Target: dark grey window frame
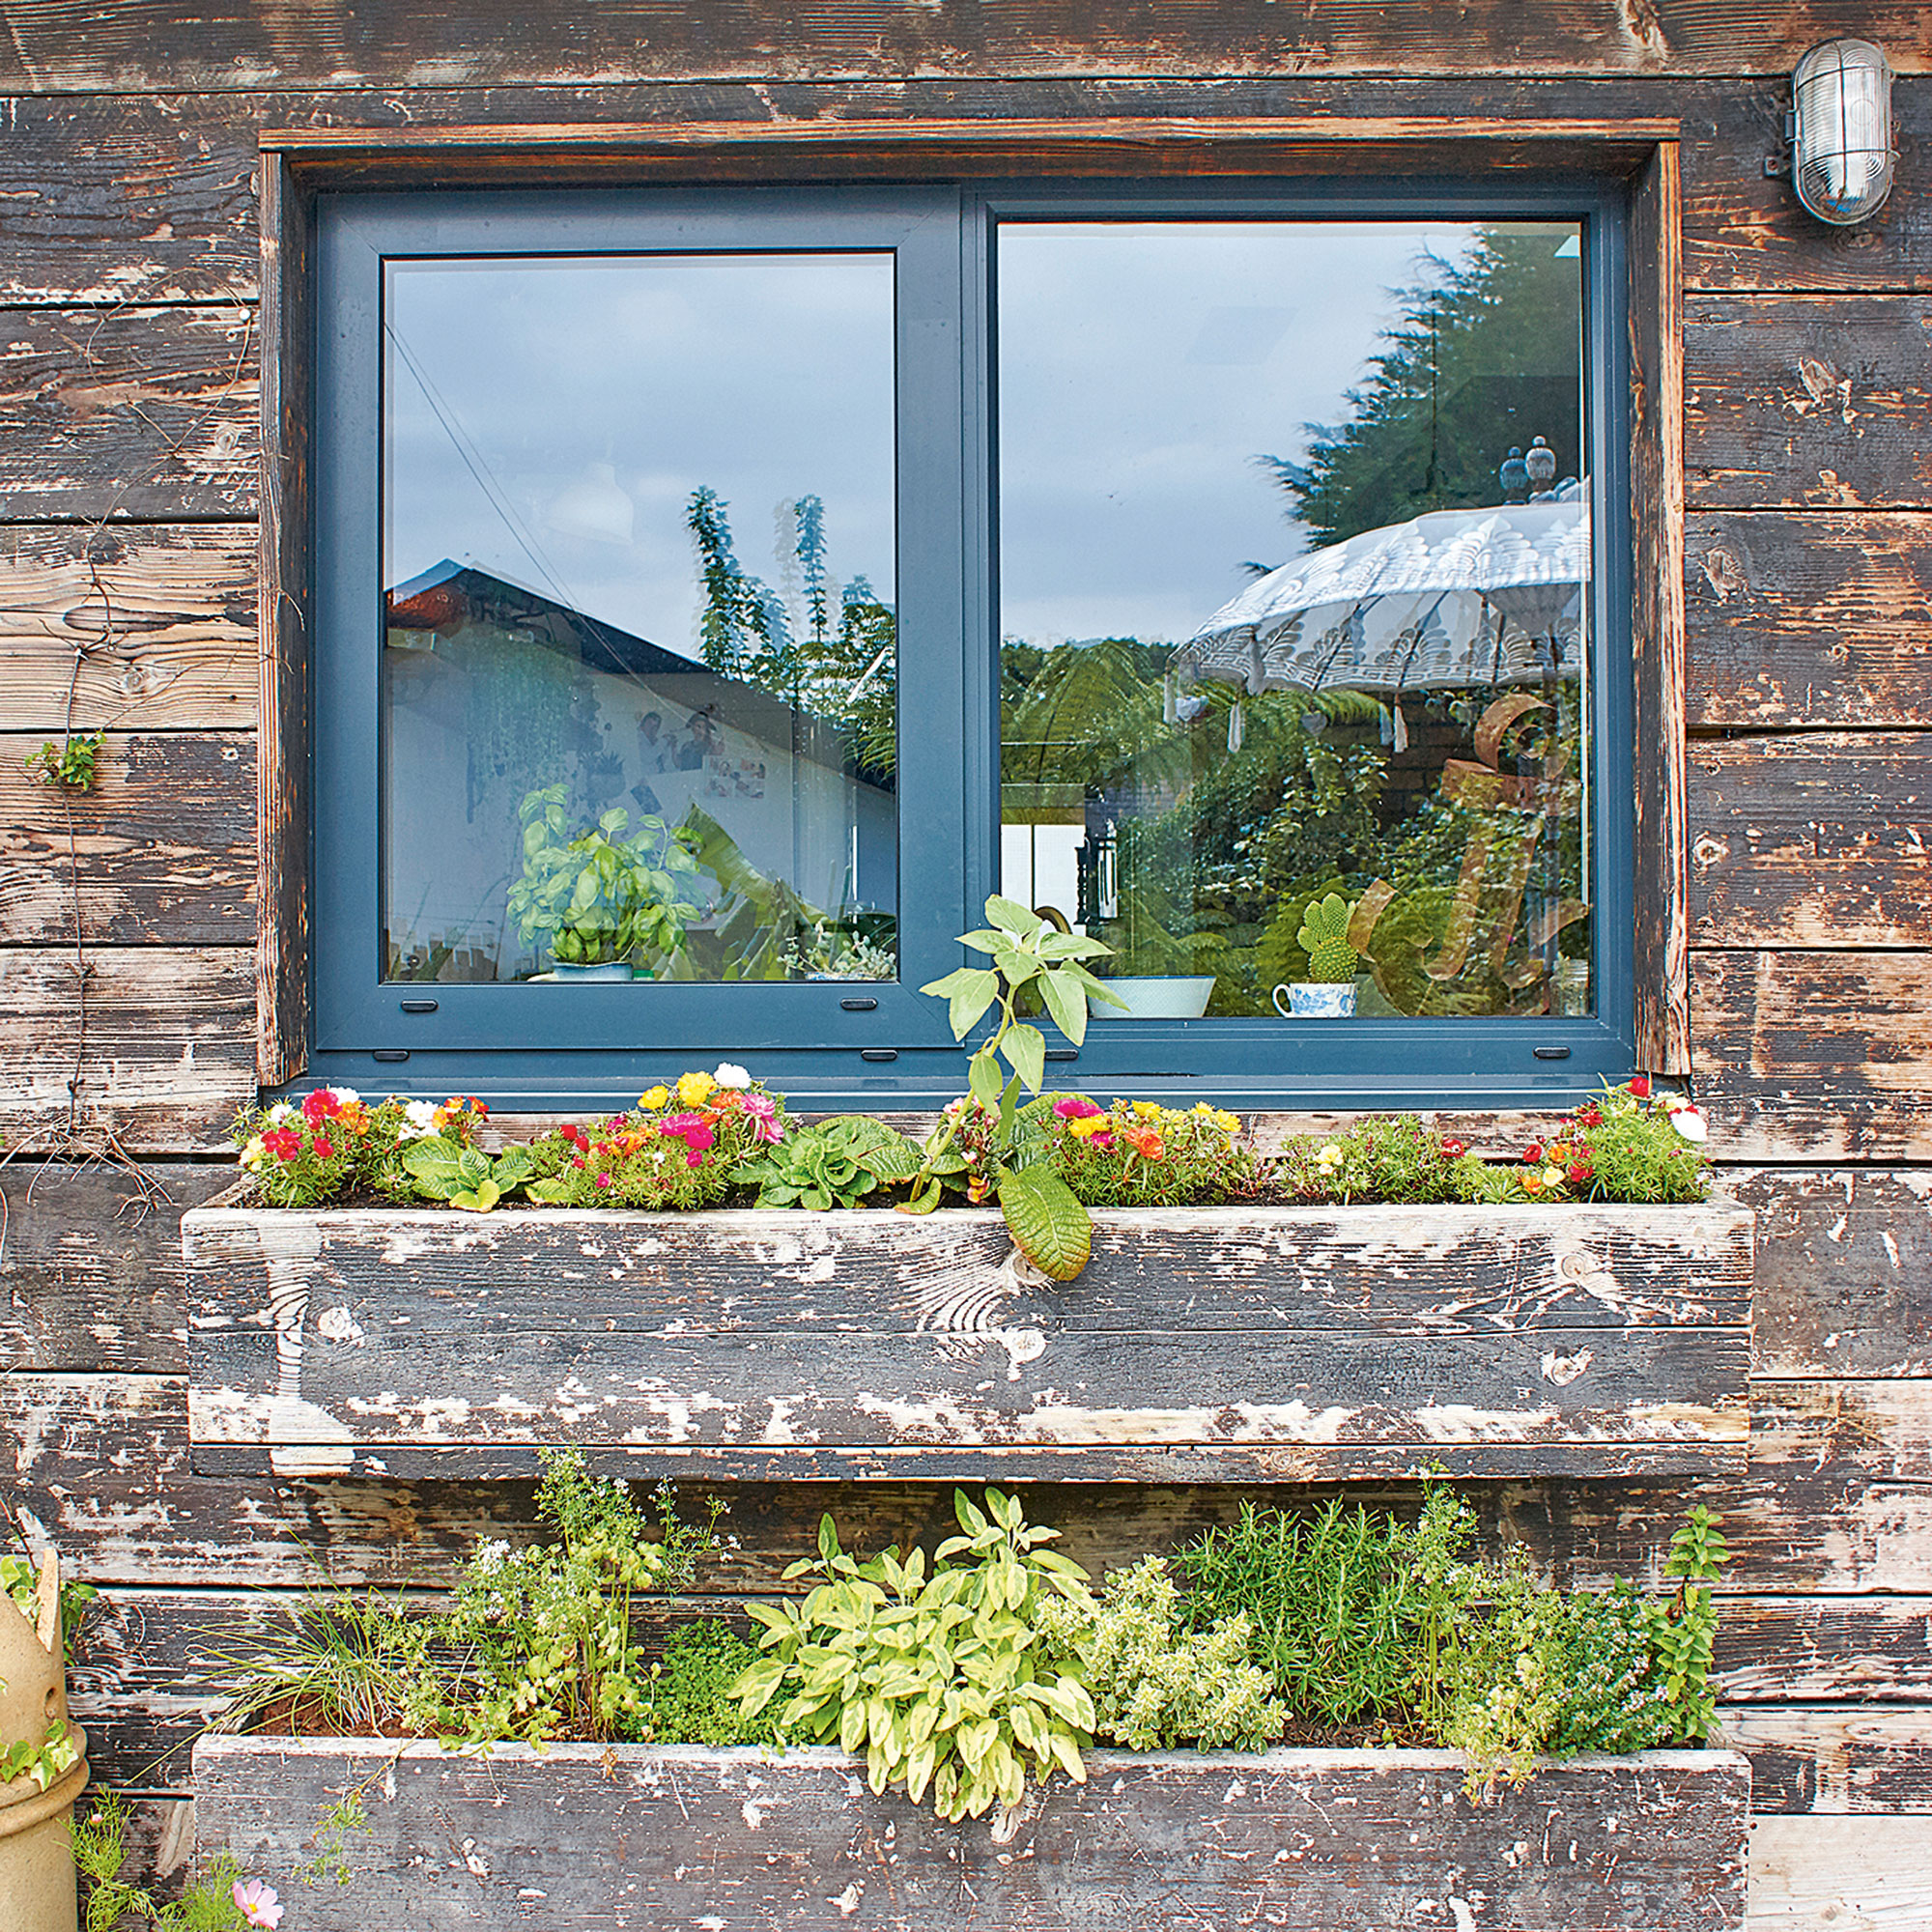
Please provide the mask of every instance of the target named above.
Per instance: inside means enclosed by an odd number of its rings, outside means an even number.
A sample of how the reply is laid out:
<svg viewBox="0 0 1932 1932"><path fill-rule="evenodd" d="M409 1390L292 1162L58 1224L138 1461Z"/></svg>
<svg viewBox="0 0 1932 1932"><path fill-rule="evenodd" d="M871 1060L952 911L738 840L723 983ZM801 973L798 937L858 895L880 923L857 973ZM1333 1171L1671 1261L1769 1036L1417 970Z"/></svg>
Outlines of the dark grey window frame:
<svg viewBox="0 0 1932 1932"><path fill-rule="evenodd" d="M1596 940L1600 1017L1378 1022L1152 1021L1094 1029L1078 1058L1057 1037L1059 1085L1252 1105L1548 1105L1630 1069L1635 1056L1632 923L1634 682L1618 640L1632 636L1627 182L1578 173L1553 179L1007 182L996 185L432 190L322 196L317 206L313 424L314 632L312 815L314 1077L408 1093L479 1092L499 1105L533 1108L620 1105L663 1072L719 1058L738 1059L807 1106L923 1106L957 1090L963 1067L938 1009L916 985L959 961L952 939L995 881L998 850L992 234L1001 218L1579 217L1584 224L1599 713L1594 722L1600 819ZM351 660L374 657L377 309L381 255L658 252L641 230L683 222L689 246L874 246L891 222L952 298L901 317L900 605L928 612L902 625L901 737L927 795L901 810L902 978L867 1014L845 1011L839 986L437 987L435 1014L404 1014L400 1002L418 993L374 978L374 706L358 716ZM908 726L946 716L961 720L953 757L928 770Z"/></svg>

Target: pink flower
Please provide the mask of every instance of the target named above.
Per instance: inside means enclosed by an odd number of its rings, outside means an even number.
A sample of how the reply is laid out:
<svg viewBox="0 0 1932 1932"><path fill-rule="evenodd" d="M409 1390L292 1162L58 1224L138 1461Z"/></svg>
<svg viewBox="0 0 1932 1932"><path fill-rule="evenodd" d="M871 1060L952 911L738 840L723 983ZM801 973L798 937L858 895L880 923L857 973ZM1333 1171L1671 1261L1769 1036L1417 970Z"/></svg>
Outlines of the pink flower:
<svg viewBox="0 0 1932 1932"><path fill-rule="evenodd" d="M700 1153L714 1145L715 1135L713 1127L698 1115L688 1113L665 1118L659 1124L659 1132L666 1137L682 1139L693 1153Z"/></svg>
<svg viewBox="0 0 1932 1932"><path fill-rule="evenodd" d="M1094 1102L1081 1095L1066 1095L1056 1101L1053 1106L1054 1115L1065 1121L1094 1118L1100 1115L1104 1111Z"/></svg>
<svg viewBox="0 0 1932 1932"><path fill-rule="evenodd" d="M608 1188L612 1184L611 1176L607 1173L599 1173L595 1179L595 1184L602 1188Z"/></svg>
<svg viewBox="0 0 1932 1932"><path fill-rule="evenodd" d="M696 1169L702 1165L703 1153L695 1149L686 1155L688 1168Z"/></svg>
<svg viewBox="0 0 1932 1932"><path fill-rule="evenodd" d="M251 1879L244 1882L235 1882L232 1887L233 1902L250 1927L266 1928L266 1932L276 1932L285 1909L280 1903L275 1889L258 1879Z"/></svg>
<svg viewBox="0 0 1932 1932"><path fill-rule="evenodd" d="M782 1139L782 1130L777 1122L777 1103L770 1095L760 1093L746 1094L743 1099L743 1112L753 1120L753 1140L777 1144Z"/></svg>

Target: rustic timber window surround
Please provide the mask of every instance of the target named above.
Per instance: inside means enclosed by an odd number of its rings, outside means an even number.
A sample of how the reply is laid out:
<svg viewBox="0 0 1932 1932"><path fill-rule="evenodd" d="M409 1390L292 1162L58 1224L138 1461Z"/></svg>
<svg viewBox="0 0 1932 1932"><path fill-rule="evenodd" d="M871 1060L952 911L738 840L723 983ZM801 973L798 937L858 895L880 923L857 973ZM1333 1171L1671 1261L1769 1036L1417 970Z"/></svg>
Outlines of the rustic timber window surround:
<svg viewBox="0 0 1932 1932"><path fill-rule="evenodd" d="M624 1102L642 1078L702 1055L739 1057L806 1104L909 1105L957 1089L963 1066L916 985L956 964L949 941L999 879L990 242L997 222L1430 213L1469 220L1575 218L1583 243L1596 542L1592 592L1607 694L1594 715L1597 1008L1593 1017L1359 1021L1326 1030L1256 1018L1094 1028L1068 1083L1268 1104L1556 1104L1602 1073L1688 1070L1682 759L1681 439L1675 128L1661 126L1214 123L936 124L912 136L843 127L522 129L264 137L263 857L259 1072L266 1085L313 1074L410 1092L474 1088L525 1105ZM381 265L676 251L817 259L863 282L865 260L892 261L896 302L897 578L901 778L885 812L895 826L897 981L547 988L411 981L375 911L379 766L369 653L349 630L370 630L381 497L373 425L385 324L411 287ZM390 587L389 609L433 623L445 582ZM575 513L611 516L592 464ZM865 812L846 805L849 870L860 871ZM762 797L764 771L738 760L739 792Z"/></svg>

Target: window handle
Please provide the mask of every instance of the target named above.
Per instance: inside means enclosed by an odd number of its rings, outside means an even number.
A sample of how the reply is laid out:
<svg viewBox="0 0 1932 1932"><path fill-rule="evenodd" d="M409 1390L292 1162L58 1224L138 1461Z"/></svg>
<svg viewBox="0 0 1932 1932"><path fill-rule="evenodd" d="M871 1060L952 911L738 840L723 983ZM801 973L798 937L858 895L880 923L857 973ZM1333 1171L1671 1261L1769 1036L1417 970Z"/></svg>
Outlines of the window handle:
<svg viewBox="0 0 1932 1932"><path fill-rule="evenodd" d="M847 997L840 1000L840 1006L843 1010L856 1012L876 1010L878 1003L874 997Z"/></svg>

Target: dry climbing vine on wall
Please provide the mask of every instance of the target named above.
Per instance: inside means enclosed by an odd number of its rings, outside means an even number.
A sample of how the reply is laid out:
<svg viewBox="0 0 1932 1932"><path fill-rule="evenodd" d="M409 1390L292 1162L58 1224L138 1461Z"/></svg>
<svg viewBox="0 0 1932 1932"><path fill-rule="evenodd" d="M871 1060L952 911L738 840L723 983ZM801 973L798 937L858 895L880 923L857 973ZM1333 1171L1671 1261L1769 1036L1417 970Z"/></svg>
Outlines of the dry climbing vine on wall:
<svg viewBox="0 0 1932 1932"><path fill-rule="evenodd" d="M73 982L72 1051L64 1119L34 1130L26 1139L41 1160L25 1196L30 1204L40 1178L58 1162L111 1163L133 1182L136 1219L171 1197L122 1142L107 1115L85 1099L90 1011L89 991L94 973L85 929L75 800L98 789L107 726L78 733L73 726L80 677L90 659L111 652L123 634L97 553L97 543L132 490L153 481L224 408L242 380L254 339L254 316L250 312L226 384L177 436L170 438L135 401L125 405L162 441L162 451L147 469L127 477L80 537L94 600L99 605L98 635L81 635L73 643L59 742L48 740L24 760L30 776L55 789L61 799L69 864L69 953ZM93 340L127 303L105 309L87 341L72 344L83 369L94 369ZM0 1257L4 1257L8 1231L8 1205L0 1194ZM28 1149L10 1145L0 1150L0 1168ZM139 699L134 699L107 722L118 724Z"/></svg>

